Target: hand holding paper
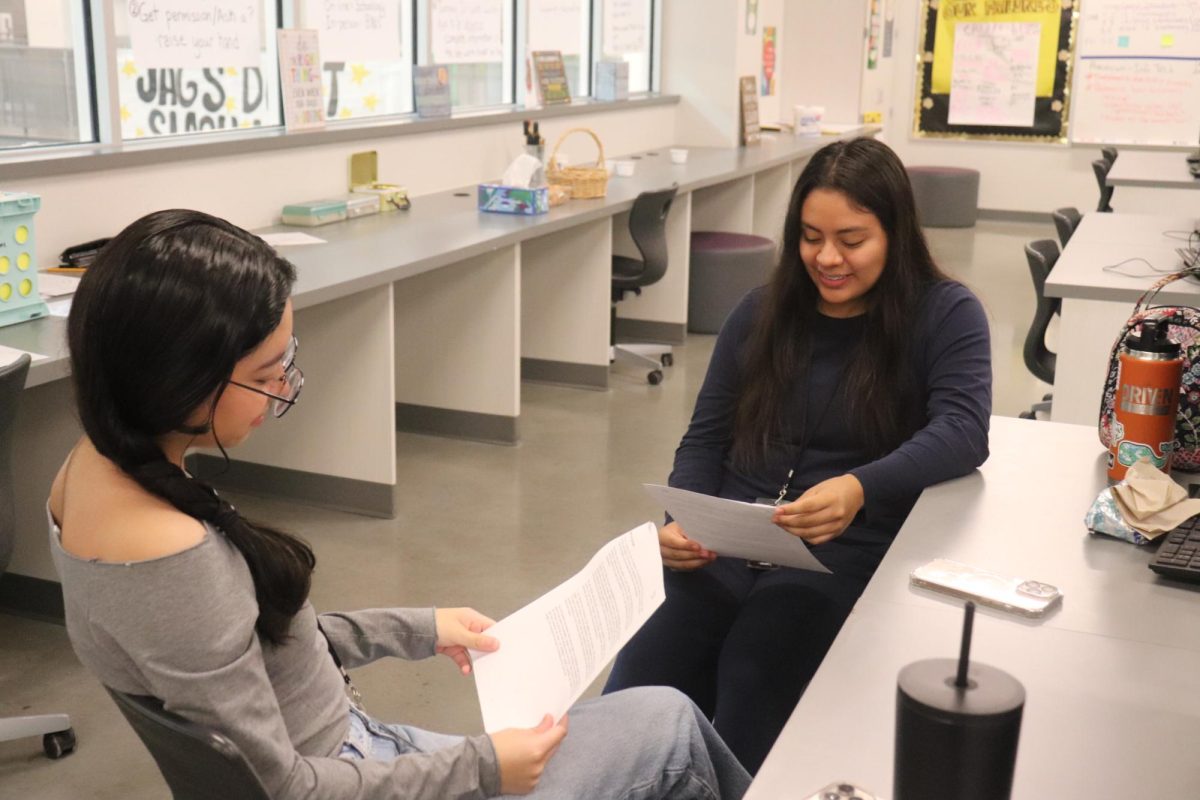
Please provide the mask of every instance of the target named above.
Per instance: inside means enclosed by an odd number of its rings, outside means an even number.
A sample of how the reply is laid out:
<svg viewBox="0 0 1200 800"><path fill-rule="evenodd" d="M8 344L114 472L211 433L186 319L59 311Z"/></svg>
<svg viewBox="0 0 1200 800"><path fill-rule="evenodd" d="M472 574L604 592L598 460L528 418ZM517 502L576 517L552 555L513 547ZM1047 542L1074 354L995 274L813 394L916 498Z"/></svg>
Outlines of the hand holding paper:
<svg viewBox="0 0 1200 800"><path fill-rule="evenodd" d="M604 545L583 570L538 599L489 628L487 632L501 644L494 653L471 652L485 730L490 733L510 728L533 728L548 714L558 721L608 662L665 598L656 528L647 522Z"/></svg>

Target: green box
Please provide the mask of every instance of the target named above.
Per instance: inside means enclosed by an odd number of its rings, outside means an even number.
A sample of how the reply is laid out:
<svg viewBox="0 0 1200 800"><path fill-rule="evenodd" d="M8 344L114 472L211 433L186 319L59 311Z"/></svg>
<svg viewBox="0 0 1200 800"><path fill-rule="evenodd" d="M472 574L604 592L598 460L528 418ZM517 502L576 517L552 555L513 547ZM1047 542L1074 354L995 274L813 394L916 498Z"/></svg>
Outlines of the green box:
<svg viewBox="0 0 1200 800"><path fill-rule="evenodd" d="M34 216L40 207L40 197L32 194L0 191L0 327L48 316L49 311L38 290L38 280Z"/></svg>

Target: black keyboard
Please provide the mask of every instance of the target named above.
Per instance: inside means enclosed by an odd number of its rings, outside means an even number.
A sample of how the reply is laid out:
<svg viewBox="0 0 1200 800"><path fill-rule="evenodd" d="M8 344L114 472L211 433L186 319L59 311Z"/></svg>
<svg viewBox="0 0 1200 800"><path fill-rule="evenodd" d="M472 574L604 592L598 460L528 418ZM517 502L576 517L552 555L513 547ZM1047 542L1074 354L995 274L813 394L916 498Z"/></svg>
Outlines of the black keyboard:
<svg viewBox="0 0 1200 800"><path fill-rule="evenodd" d="M1158 550L1149 566L1154 571L1171 578L1200 583L1200 514L1190 518L1173 530L1166 534Z"/></svg>

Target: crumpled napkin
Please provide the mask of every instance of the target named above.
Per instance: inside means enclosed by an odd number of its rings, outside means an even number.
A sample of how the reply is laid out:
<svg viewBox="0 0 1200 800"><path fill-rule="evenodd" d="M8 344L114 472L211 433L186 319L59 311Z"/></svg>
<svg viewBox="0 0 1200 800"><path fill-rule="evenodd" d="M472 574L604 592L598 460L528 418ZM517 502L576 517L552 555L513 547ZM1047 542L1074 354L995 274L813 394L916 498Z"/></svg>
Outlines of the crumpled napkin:
<svg viewBox="0 0 1200 800"><path fill-rule="evenodd" d="M1111 488L1118 508L1128 525L1150 540L1172 530L1189 518L1200 513L1200 499L1189 499L1187 490L1143 458L1129 468L1124 481Z"/></svg>

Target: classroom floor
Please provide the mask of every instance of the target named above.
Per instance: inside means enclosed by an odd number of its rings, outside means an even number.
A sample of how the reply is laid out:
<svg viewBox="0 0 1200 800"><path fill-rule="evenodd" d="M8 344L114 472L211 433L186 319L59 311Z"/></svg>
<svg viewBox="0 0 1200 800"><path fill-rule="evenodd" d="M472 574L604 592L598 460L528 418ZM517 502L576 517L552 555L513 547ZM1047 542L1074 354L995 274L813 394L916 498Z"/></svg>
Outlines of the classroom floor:
<svg viewBox="0 0 1200 800"><path fill-rule="evenodd" d="M686 425L712 349L714 336L693 335L677 353L663 385L649 387L639 372L615 373L607 393L528 383L522 386L521 444L511 447L412 435L399 435L399 512L396 520L379 520L252 497L234 498L240 509L306 537L319 559L311 598L319 609L383 606L471 605L499 619L577 571L603 542L659 513L639 489L642 482L662 482L669 471L675 446ZM0 614L0 715L69 712L79 741L77 752L56 763L42 757L40 743L32 739L0 743L0 798L146 800L170 797L154 764L103 690L76 661L62 626ZM972 229L928 231L941 266L972 288L987 307L992 331L996 415L1016 416L1050 389L1030 376L1020 360L1024 336L1034 311L1033 289L1021 247L1029 240L1055 236L1051 224L985 222ZM472 681L459 675L446 658L415 663L385 662L355 672L368 709L380 718L455 733L479 732L481 724Z"/></svg>

